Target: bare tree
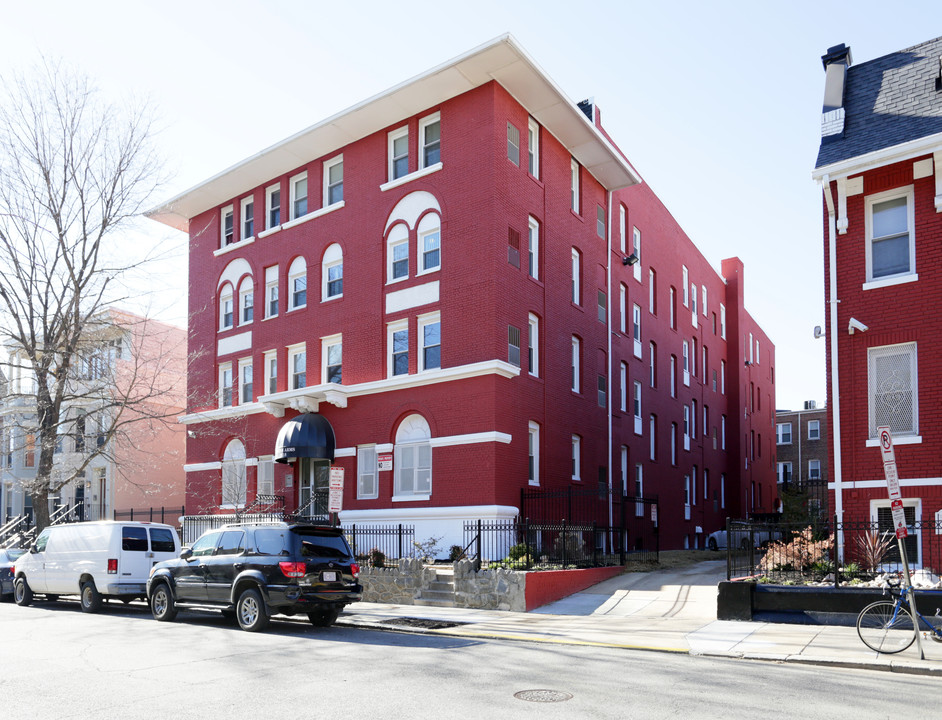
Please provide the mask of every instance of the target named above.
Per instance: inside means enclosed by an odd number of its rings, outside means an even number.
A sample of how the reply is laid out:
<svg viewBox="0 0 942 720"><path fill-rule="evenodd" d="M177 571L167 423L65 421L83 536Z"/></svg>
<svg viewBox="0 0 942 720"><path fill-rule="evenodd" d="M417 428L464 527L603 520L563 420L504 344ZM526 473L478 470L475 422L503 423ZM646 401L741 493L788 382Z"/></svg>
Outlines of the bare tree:
<svg viewBox="0 0 942 720"><path fill-rule="evenodd" d="M0 103L0 339L7 354L8 394L25 409L8 442L19 444L35 468L35 478L23 483L32 500L38 528L49 524L48 498L84 474L93 458L109 452L109 441L125 433L132 423L160 421L171 415L166 397L168 379L160 369L167 353L128 352L128 358L105 357L118 323L110 308L124 300L122 278L148 259L121 257L126 248L125 234L158 185L160 165L151 142L151 114L146 106L126 107L108 103L88 79L57 62L44 62L30 73L4 78ZM61 450L63 437L74 438L72 462L54 464L54 455ZM131 350L140 334L142 318L124 318ZM94 414L94 434L87 428L76 407ZM79 435L93 435L95 442L78 441Z"/></svg>

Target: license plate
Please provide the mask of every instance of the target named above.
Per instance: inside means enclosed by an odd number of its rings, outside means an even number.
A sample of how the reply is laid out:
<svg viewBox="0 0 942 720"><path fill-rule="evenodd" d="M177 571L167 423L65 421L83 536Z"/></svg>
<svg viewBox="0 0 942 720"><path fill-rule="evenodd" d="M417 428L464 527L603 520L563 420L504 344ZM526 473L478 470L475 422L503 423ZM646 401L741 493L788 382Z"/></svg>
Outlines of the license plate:
<svg viewBox="0 0 942 720"><path fill-rule="evenodd" d="M325 582L335 582L339 579L338 576L338 572L334 571L326 571L322 573L322 580Z"/></svg>

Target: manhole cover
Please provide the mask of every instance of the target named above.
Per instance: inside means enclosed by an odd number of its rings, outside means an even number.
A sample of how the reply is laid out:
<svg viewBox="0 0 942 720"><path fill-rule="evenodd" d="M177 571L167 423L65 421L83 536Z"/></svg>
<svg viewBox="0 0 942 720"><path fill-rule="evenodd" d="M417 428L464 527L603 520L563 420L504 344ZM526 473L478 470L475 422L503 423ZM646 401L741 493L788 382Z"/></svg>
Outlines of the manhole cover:
<svg viewBox="0 0 942 720"><path fill-rule="evenodd" d="M569 693L560 691L544 689L535 689L531 690L526 690L515 693L514 697L518 699L533 702L560 702L568 700L574 697Z"/></svg>

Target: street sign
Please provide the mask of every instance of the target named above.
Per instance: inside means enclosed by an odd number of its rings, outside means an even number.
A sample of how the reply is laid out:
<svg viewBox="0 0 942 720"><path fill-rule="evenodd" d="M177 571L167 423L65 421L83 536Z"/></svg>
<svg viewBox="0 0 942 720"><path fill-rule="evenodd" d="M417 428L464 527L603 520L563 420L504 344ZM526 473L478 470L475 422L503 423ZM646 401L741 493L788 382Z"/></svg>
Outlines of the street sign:
<svg viewBox="0 0 942 720"><path fill-rule="evenodd" d="M895 532L897 538L904 538L908 536L908 533L902 499L896 499L891 501L891 509Z"/></svg>
<svg viewBox="0 0 942 720"><path fill-rule="evenodd" d="M377 453L377 467L378 471L392 471L393 453Z"/></svg>
<svg viewBox="0 0 942 720"><path fill-rule="evenodd" d="M337 513L342 510L344 479L344 467L331 467L329 473L328 513Z"/></svg>
<svg viewBox="0 0 942 720"><path fill-rule="evenodd" d="M656 526L657 524L657 505L652 505L651 508L651 520Z"/></svg>
<svg viewBox="0 0 942 720"><path fill-rule="evenodd" d="M885 477L887 484L889 499L892 501L901 499L901 495L899 481L891 432L889 427L878 427L878 438L883 460Z"/></svg>

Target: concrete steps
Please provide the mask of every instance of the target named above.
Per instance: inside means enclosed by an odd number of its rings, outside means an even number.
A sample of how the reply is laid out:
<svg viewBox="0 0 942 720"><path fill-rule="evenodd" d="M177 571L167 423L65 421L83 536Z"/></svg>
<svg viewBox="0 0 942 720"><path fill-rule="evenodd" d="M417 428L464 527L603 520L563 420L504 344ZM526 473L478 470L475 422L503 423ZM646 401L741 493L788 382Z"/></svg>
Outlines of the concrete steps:
<svg viewBox="0 0 942 720"><path fill-rule="evenodd" d="M416 606L437 607L455 607L454 602L454 574L452 568L442 569L436 568L436 579L430 583L428 588L421 591L420 596L413 601Z"/></svg>

